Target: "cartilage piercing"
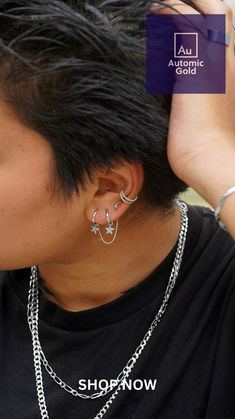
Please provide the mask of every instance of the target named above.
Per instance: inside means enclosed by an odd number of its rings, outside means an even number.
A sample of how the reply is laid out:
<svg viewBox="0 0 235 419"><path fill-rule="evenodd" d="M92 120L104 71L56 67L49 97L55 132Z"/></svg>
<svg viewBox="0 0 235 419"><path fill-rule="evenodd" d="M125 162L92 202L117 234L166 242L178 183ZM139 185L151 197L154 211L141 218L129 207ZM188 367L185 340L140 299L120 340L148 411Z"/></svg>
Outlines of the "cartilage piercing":
<svg viewBox="0 0 235 419"><path fill-rule="evenodd" d="M138 198L138 197L137 195L135 199L131 199L125 196L123 189L122 191L121 189L120 196L123 202L129 205L136 201Z"/></svg>

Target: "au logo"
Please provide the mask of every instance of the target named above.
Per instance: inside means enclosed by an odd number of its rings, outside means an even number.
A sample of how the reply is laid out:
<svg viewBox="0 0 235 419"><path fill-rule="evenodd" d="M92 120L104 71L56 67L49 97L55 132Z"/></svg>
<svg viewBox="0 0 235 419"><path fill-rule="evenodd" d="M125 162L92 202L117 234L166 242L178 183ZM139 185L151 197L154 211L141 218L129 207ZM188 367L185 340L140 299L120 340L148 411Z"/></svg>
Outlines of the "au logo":
<svg viewBox="0 0 235 419"><path fill-rule="evenodd" d="M198 33L174 33L174 58L198 58Z"/></svg>

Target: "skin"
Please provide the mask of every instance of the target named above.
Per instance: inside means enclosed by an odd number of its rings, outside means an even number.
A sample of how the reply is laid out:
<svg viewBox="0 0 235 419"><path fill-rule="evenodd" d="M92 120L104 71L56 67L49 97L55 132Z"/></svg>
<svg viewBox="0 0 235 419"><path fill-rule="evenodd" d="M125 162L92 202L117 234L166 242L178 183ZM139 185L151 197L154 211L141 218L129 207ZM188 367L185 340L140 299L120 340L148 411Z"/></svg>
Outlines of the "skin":
<svg viewBox="0 0 235 419"><path fill-rule="evenodd" d="M141 165L133 163L104 172L96 171L94 184L90 184L86 192L81 192L79 198L74 195L71 204L66 204L60 196L51 198L50 163L52 156L49 144L39 135L22 124L3 102L0 102L0 145L1 239L0 270L18 269L38 264L46 297L68 310L75 311L91 308L108 302L120 296L127 289L137 284L156 268L167 255L176 243L180 229L180 214L177 206L170 217L164 218L158 211L145 215L143 206L135 202L133 212L128 212L129 206L123 203L114 210L114 204L120 200L119 192L124 189L126 196L133 199L140 192L143 181L143 171ZM234 171L235 151L235 142L234 107L235 103L234 58L231 48L227 48L227 93L223 95L173 95L173 99L168 141L168 158L172 168L178 176L197 191L214 207L228 187L235 185ZM109 208L110 220L120 219L120 226L116 241L110 246L104 245L98 237L90 233L92 214L98 209L96 220L100 225L106 224L105 209ZM227 13L227 31L232 33L231 14L220 0L207 1L194 1L206 13ZM221 213L221 217L235 240L234 212L235 208L235 194L227 198ZM190 14L193 10L179 1L181 12ZM45 285L50 292L45 291Z"/></svg>
<svg viewBox="0 0 235 419"><path fill-rule="evenodd" d="M226 32L232 34L232 39L230 47L226 47L226 94L173 94L167 146L168 161L176 175L186 183L191 186L215 208L223 194L231 187L235 185L235 174L234 170L235 156L235 118L234 114L235 104L235 58L233 49L235 41L234 30L232 24L232 10L220 0L194 0L195 6L205 14L226 14ZM226 198L220 214L221 219L235 241L235 225L234 221L235 205L235 193ZM182 14L199 14L196 10L179 0L166 0L165 4L174 7ZM155 14L176 14L169 8L160 8L153 5L149 11Z"/></svg>
<svg viewBox="0 0 235 419"><path fill-rule="evenodd" d="M176 204L172 214L166 218L156 211L145 215L141 204L134 203L134 212L129 210L130 206L123 203L114 210L114 204L120 200L120 192L123 187L126 195L133 199L140 191L143 181L143 171L141 165L133 163L104 172L95 171L95 182L90 184L86 192L81 191L79 197L74 194L72 202L68 204L58 195L51 197L50 166L52 155L50 145L39 135L21 123L10 109L1 100L0 105L0 192L1 196L0 211L1 215L0 258L0 270L18 269L35 265L39 265L39 273L42 278L40 286L48 298L65 309L75 311L91 308L108 302L120 296L127 289L137 284L156 268L176 244L180 228L180 213ZM103 228L104 236L106 223L105 208L109 208L110 220L120 219L116 242L109 246L104 245L98 236L90 232L94 210L98 209L96 220ZM107 236L106 241L113 236Z"/></svg>

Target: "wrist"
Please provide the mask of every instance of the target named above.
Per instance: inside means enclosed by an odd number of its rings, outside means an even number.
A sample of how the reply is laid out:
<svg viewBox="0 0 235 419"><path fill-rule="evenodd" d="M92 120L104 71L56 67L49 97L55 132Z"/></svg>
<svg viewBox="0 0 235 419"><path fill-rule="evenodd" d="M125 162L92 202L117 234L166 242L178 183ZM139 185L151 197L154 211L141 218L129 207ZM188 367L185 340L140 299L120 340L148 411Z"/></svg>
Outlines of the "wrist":
<svg viewBox="0 0 235 419"><path fill-rule="evenodd" d="M186 183L190 185L194 189L214 208L218 205L219 201L224 193L231 187L235 185L235 136L234 138L234 143L230 146L224 146L220 148L216 148L214 147L209 150L204 155L200 155L191 162L192 167Z"/></svg>

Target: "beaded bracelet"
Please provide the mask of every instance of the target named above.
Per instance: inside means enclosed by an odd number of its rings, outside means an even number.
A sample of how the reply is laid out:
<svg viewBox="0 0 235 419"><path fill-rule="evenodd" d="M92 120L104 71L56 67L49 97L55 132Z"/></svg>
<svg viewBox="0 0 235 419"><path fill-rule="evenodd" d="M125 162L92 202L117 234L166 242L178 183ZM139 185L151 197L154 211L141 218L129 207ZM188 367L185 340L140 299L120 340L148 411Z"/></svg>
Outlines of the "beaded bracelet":
<svg viewBox="0 0 235 419"><path fill-rule="evenodd" d="M227 232L229 232L228 231L224 224L219 218L218 216L224 203L225 198L230 195L234 192L235 192L235 186L229 188L223 195L220 200L219 203L216 208L214 213L216 221L218 222L221 228Z"/></svg>

